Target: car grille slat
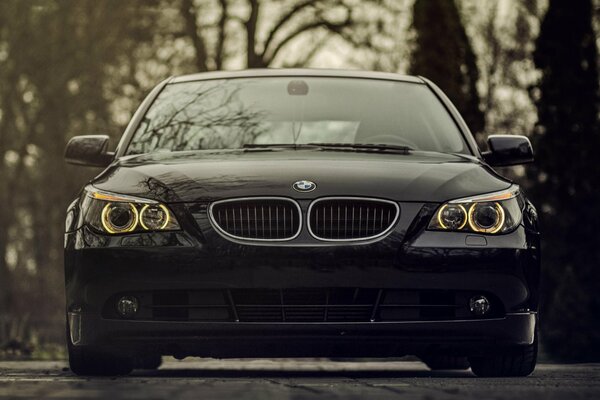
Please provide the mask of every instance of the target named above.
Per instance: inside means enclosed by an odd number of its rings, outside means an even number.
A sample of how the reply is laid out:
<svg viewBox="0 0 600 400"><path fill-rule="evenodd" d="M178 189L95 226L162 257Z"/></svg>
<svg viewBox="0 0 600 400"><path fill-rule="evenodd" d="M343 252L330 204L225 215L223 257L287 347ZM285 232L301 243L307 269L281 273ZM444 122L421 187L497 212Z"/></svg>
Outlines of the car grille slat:
<svg viewBox="0 0 600 400"><path fill-rule="evenodd" d="M301 216L299 206L293 200L282 198L248 198L222 201L213 203L209 211L212 223L222 234L239 239L258 240L289 240L298 235L301 227Z"/></svg>
<svg viewBox="0 0 600 400"><path fill-rule="evenodd" d="M269 235L272 230L272 209L270 206L268 209L268 223L269 221L268 229Z"/></svg>
<svg viewBox="0 0 600 400"><path fill-rule="evenodd" d="M384 200L360 198L339 198L325 198L317 200L311 205L308 220L310 231L315 238L322 240L337 241L371 239L384 234L392 228L399 216L399 208L396 203Z"/></svg>

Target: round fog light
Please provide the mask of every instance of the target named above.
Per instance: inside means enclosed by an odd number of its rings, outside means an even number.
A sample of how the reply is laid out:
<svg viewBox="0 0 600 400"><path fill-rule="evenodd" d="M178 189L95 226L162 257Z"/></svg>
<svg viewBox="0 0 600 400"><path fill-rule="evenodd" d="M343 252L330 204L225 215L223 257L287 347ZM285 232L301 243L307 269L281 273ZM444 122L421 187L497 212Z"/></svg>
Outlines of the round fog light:
<svg viewBox="0 0 600 400"><path fill-rule="evenodd" d="M137 312L139 308L139 303L136 297L130 296L124 296L119 299L117 303L117 310L120 315L126 318L130 318L134 316Z"/></svg>
<svg viewBox="0 0 600 400"><path fill-rule="evenodd" d="M480 296L475 296L471 298L469 302L469 306L471 313L477 316L482 316L488 313L490 309L490 304L488 299L482 295L478 295Z"/></svg>

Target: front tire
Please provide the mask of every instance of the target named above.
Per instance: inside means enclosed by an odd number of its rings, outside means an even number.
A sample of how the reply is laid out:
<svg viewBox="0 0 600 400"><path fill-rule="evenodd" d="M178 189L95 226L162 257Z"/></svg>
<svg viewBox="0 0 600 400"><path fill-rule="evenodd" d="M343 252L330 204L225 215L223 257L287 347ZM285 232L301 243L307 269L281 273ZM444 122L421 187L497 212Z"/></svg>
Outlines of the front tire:
<svg viewBox="0 0 600 400"><path fill-rule="evenodd" d="M134 368L138 369L149 370L157 370L162 364L162 357L159 355L147 355L145 356L137 357L134 362Z"/></svg>
<svg viewBox="0 0 600 400"><path fill-rule="evenodd" d="M85 347L73 346L70 336L67 331L67 345L69 360L69 366L72 372L80 376L105 376L128 375L133 369L133 362L132 358L125 356L119 356Z"/></svg>
<svg viewBox="0 0 600 400"><path fill-rule="evenodd" d="M479 377L522 377L530 375L534 370L537 362L538 344L536 339L532 345L522 347L509 351L505 354L469 358L471 366L472 372Z"/></svg>
<svg viewBox="0 0 600 400"><path fill-rule="evenodd" d="M470 365L467 357L456 356L442 355L434 355L432 356L424 356L420 357L423 363L425 363L430 369L434 371L439 370L467 370Z"/></svg>

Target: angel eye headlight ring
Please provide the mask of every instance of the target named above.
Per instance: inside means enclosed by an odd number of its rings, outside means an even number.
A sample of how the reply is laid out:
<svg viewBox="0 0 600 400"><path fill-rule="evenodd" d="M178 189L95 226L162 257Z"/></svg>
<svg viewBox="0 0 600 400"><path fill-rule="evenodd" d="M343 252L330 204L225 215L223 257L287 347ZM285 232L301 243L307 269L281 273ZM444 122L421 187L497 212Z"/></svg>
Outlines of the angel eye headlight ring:
<svg viewBox="0 0 600 400"><path fill-rule="evenodd" d="M459 230L463 229L466 225L468 221L467 212L463 205L457 204L447 204L449 203L443 205L437 213L437 220L439 225L444 229L452 229Z"/></svg>
<svg viewBox="0 0 600 400"><path fill-rule="evenodd" d="M145 204L142 208L140 212L139 222L142 227L146 230L163 230L169 225L170 221L170 213L168 209L165 205L161 204L155 205ZM149 213L154 213L154 215L150 215Z"/></svg>
<svg viewBox="0 0 600 400"><path fill-rule="evenodd" d="M137 227L139 220L139 213L136 207L130 203L107 203L103 208L101 214L101 219L102 227L109 233L114 234L132 232ZM121 210L115 215L116 210Z"/></svg>
<svg viewBox="0 0 600 400"><path fill-rule="evenodd" d="M497 202L490 203L486 202L474 203L470 206L468 214L468 222L471 229L476 232L493 234L499 232L504 225L506 218L504 208ZM477 213L483 213L487 211L487 215L483 215L484 218L493 218L496 220L490 223L482 224L479 218L482 216Z"/></svg>
<svg viewBox="0 0 600 400"><path fill-rule="evenodd" d="M523 218L524 203L518 186L512 184L511 188L502 191L451 200L441 205L430 219L427 229L436 231L465 232L470 232L484 234L500 234L509 233L518 227Z"/></svg>

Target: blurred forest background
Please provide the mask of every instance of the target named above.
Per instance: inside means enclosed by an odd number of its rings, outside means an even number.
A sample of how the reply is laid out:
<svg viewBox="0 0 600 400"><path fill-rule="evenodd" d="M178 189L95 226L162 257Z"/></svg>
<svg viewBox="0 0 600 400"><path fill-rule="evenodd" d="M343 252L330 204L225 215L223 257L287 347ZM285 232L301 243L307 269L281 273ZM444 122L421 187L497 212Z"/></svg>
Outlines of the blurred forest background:
<svg viewBox="0 0 600 400"><path fill-rule="evenodd" d="M600 179L599 64L597 48L600 43L600 0L125 0L1 0L0 5L0 357L18 354L40 356L48 347L60 352L64 342L64 315L62 250L64 211L81 186L99 170L70 167L63 162L64 145L73 135L107 133L116 141L139 103L154 85L170 75L212 70L266 67L335 67L420 74L434 80L453 100L484 147L487 134L525 134L531 137L538 157L535 165L501 170L524 186L535 202L542 219L544 280L541 337L544 354L556 360L600 360Z"/></svg>

